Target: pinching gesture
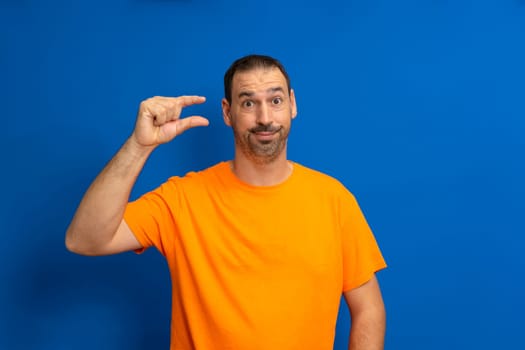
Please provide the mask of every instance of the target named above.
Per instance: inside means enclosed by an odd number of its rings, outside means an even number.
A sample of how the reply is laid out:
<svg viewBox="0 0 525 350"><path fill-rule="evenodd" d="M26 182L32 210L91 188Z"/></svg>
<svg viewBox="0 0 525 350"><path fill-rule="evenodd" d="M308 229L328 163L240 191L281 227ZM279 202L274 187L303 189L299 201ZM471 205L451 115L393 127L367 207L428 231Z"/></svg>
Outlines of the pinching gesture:
<svg viewBox="0 0 525 350"><path fill-rule="evenodd" d="M184 118L180 118L183 108L196 104L200 104L205 102L205 97L197 96L163 97L157 96L143 101L140 106L135 127L132 137L139 145L147 147L154 147L160 144L167 143L190 128L201 126L206 126L210 123L207 119L201 116L189 116Z"/></svg>

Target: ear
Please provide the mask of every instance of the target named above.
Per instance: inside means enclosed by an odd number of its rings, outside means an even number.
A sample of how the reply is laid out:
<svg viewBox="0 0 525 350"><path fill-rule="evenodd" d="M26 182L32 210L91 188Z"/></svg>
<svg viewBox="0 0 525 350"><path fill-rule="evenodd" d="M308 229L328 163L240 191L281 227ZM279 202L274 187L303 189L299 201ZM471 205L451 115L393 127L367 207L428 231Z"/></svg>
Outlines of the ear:
<svg viewBox="0 0 525 350"><path fill-rule="evenodd" d="M230 105L226 99L227 98L223 98L222 101L222 109L223 119L225 123L227 126L231 126L231 120Z"/></svg>
<svg viewBox="0 0 525 350"><path fill-rule="evenodd" d="M290 102L291 106L292 118L293 119L296 117L297 113L297 107L296 103L295 94L293 89L291 89L290 92Z"/></svg>

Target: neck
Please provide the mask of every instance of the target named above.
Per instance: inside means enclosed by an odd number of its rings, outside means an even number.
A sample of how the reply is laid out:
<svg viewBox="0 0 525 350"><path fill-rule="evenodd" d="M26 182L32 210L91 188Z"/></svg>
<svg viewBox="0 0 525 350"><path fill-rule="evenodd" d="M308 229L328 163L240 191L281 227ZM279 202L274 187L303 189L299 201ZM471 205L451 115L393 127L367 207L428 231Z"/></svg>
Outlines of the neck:
<svg viewBox="0 0 525 350"><path fill-rule="evenodd" d="M284 150L277 158L269 162L257 162L247 158L240 152L236 152L235 158L231 163L231 168L234 174L242 181L254 186L272 186L283 182L291 175L293 168L292 164L286 159L286 151Z"/></svg>

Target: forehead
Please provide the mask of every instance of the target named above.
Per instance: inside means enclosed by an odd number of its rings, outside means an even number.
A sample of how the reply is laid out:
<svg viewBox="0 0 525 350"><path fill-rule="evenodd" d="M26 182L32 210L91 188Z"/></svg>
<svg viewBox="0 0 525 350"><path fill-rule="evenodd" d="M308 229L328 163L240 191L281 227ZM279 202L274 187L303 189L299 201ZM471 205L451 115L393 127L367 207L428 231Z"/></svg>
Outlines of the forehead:
<svg viewBox="0 0 525 350"><path fill-rule="evenodd" d="M259 92L268 90L270 88L276 88L280 87L283 91L287 91L287 84L286 79L280 70L274 66L270 68L257 68L246 71L236 72L232 80L232 93L233 97L237 96L239 93L247 91L254 92Z"/></svg>

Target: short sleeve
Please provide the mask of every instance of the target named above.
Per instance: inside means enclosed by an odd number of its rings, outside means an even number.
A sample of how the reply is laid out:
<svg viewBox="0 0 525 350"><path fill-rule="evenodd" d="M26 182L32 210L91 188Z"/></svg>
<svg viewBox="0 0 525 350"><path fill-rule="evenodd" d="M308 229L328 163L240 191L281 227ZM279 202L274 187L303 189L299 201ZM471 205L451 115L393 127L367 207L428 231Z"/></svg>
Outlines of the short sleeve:
<svg viewBox="0 0 525 350"><path fill-rule="evenodd" d="M176 231L174 216L173 213L178 211L176 207L178 205L175 182L171 180L163 184L159 188L145 194L136 200L128 203L125 210L124 219L143 248L135 252L139 253L152 246L157 248L162 255L166 256L165 246L174 246L169 243Z"/></svg>
<svg viewBox="0 0 525 350"><path fill-rule="evenodd" d="M351 193L347 192L342 201L342 238L343 260L343 292L353 289L365 283L372 277L374 273L386 267L386 264L375 238L355 198Z"/></svg>

